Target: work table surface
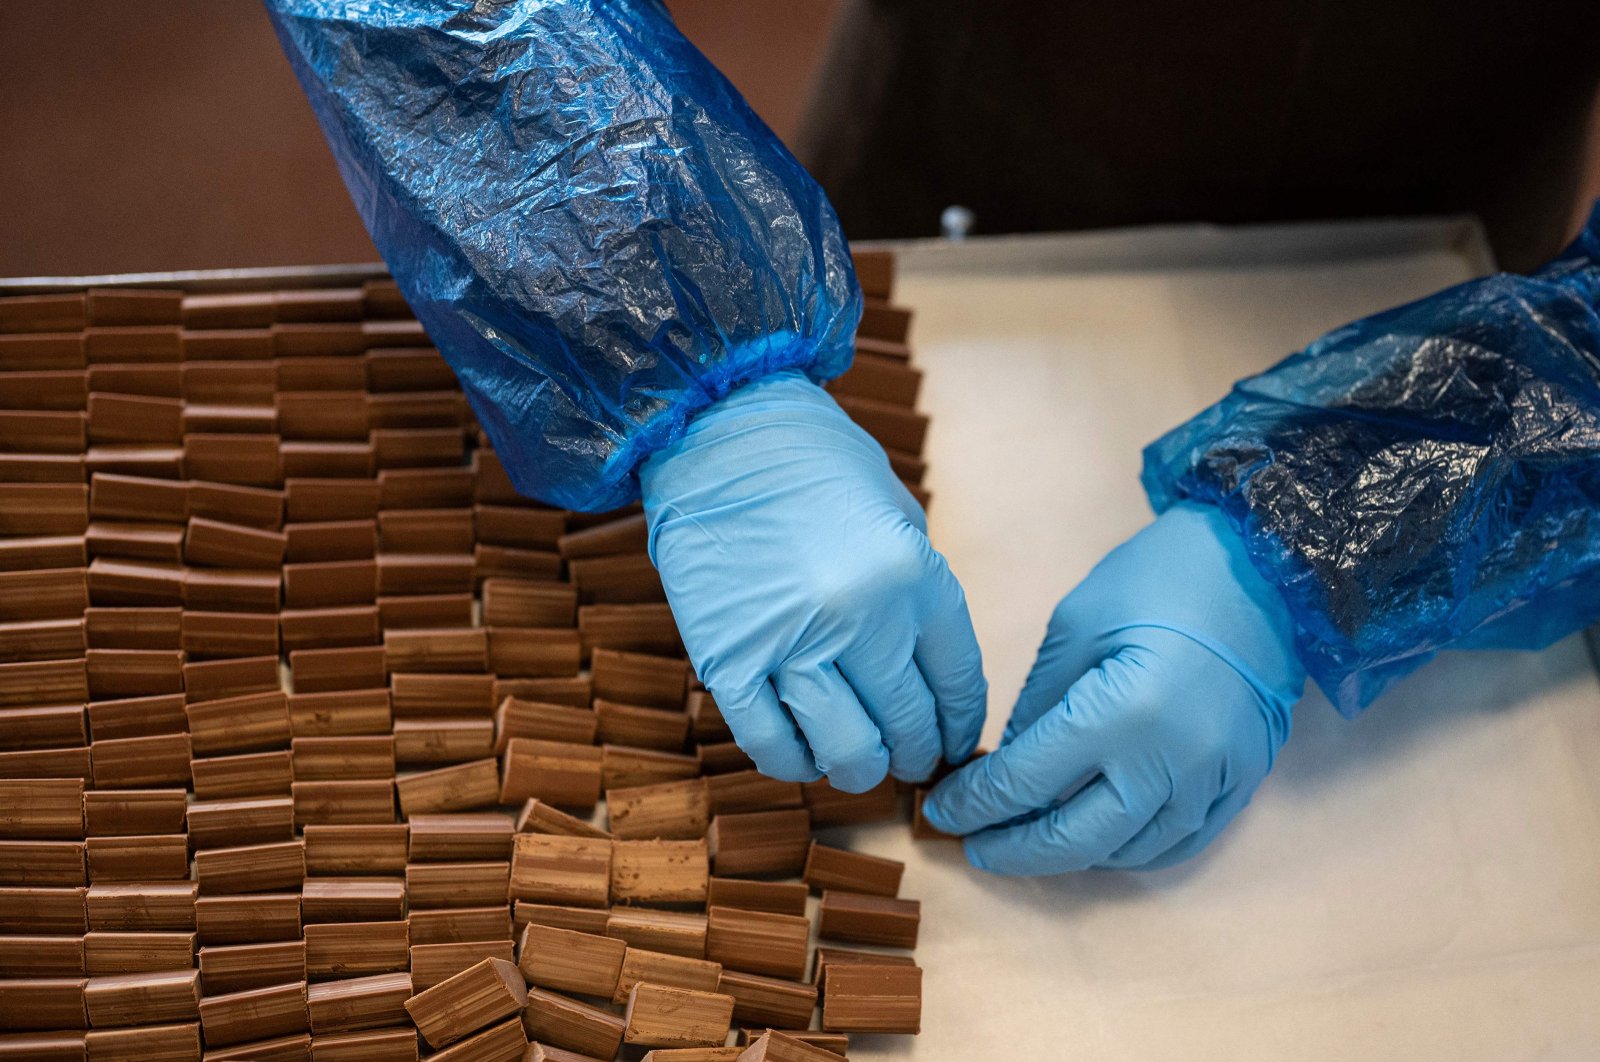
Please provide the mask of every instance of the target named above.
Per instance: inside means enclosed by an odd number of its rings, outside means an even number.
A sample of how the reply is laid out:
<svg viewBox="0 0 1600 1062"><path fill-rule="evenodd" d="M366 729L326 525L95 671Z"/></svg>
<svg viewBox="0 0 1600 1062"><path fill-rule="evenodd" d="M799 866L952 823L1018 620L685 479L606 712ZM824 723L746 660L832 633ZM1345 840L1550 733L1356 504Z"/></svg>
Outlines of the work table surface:
<svg viewBox="0 0 1600 1062"><path fill-rule="evenodd" d="M969 869L955 845L909 841L902 827L860 828L850 840L909 863L902 894L923 899L924 1034L914 1040L858 1037L851 1058L1174 1059L1583 1059L1600 1047L1600 687L1581 638L1571 637L1542 653L1448 653L1400 684L1355 722L1343 721L1314 689L1296 711L1292 736L1251 807L1197 860L1162 872L1096 872L1054 879L1003 879ZM985 745L993 748L1056 602L1101 556L1151 518L1137 480L1141 446L1220 396L1235 379L1265 367L1332 326L1458 282L1490 268L1475 226L1451 220L1233 230L1188 229L903 246L896 300L916 309L911 341L927 377L921 405L930 415L931 532L967 588L992 687Z"/></svg>

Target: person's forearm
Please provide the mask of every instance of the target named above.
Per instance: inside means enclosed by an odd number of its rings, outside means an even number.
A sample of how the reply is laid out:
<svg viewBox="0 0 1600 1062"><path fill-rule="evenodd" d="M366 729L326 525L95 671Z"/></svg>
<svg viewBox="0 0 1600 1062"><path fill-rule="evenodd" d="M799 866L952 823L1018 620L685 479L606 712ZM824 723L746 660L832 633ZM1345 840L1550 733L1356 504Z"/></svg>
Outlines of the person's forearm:
<svg viewBox="0 0 1600 1062"><path fill-rule="evenodd" d="M279 36L315 110L368 230L412 306L453 367L518 489L552 503L585 510L612 507L637 497L639 463L680 436L687 419L742 384L790 368L824 380L846 369L861 303L843 236L822 191L653 0L573 0L467 8L434 0L388 4L335 0L266 0Z"/></svg>
<svg viewBox="0 0 1600 1062"><path fill-rule="evenodd" d="M1158 511L1185 497L1218 504L1245 538L1254 564L1284 594L1296 622L1298 649L1309 671L1343 712L1354 713L1391 682L1447 646L1539 646L1600 617L1600 214L1598 209L1587 230L1563 257L1532 276L1497 274L1334 331L1276 367L1236 385L1230 396L1147 448L1144 483Z"/></svg>

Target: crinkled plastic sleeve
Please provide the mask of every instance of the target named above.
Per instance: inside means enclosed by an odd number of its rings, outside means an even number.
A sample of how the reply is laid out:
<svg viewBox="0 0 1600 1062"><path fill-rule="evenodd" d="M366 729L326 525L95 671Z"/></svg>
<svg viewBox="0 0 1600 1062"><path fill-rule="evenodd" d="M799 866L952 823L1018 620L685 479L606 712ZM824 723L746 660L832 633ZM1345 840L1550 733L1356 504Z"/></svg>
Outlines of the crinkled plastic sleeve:
<svg viewBox="0 0 1600 1062"><path fill-rule="evenodd" d="M1296 624L1297 649L1309 672L1342 712L1353 716L1391 683L1446 647L1539 647L1600 618L1600 214L1598 207L1583 234L1561 257L1533 275L1492 275L1338 329L1265 372L1237 383L1226 398L1146 448L1142 483L1158 512L1185 498L1219 505L1245 541L1254 566L1283 593Z"/></svg>
<svg viewBox="0 0 1600 1062"><path fill-rule="evenodd" d="M407 299L453 368L517 488L552 504L591 511L618 506L638 496L638 464L677 438L692 415L744 383L791 368L823 381L847 369L861 302L845 241L826 196L711 64L683 38L657 0L506 0L473 4L434 0L266 0L281 42L312 104L361 217Z"/></svg>

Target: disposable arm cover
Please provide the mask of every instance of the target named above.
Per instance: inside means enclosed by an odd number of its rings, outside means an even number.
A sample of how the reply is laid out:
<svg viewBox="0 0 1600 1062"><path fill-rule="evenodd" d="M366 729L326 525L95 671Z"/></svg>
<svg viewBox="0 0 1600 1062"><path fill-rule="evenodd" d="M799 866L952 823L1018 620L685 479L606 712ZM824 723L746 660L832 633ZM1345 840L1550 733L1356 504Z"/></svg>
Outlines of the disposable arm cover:
<svg viewBox="0 0 1600 1062"><path fill-rule="evenodd" d="M1336 330L1261 375L1242 380L1225 399L1152 444L1144 454L1143 484L1158 512L1186 497L1219 505L1244 538L1254 566L1283 593L1296 625L1297 650L1308 670L1344 714L1354 715L1389 684L1446 647L1540 647L1600 616L1600 215L1597 208L1585 232L1561 257L1531 276L1500 274L1476 280Z"/></svg>
<svg viewBox="0 0 1600 1062"><path fill-rule="evenodd" d="M744 383L790 368L826 380L847 368L861 299L838 222L820 189L710 63L684 39L656 0L266 0L280 39L315 110L358 210L403 293L454 369L518 490L558 505L595 511L635 499L641 460L679 438L689 417Z"/></svg>

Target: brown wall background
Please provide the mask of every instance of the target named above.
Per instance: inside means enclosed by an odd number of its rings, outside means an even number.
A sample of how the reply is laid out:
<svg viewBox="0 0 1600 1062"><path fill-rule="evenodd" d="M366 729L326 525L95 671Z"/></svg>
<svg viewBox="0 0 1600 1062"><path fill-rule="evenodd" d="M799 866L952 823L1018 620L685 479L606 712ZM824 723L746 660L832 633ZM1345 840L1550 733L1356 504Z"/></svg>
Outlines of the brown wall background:
<svg viewBox="0 0 1600 1062"><path fill-rule="evenodd" d="M7 3L0 13L0 276L97 273L255 265L370 261L376 257L348 201L323 141L258 3L253 0L80 0L72 5ZM792 142L839 0L672 0L680 25L732 79L779 134ZM1600 195L1600 151L1590 150L1587 199ZM1599 113L1590 143L1600 145Z"/></svg>
<svg viewBox="0 0 1600 1062"><path fill-rule="evenodd" d="M0 135L7 146L0 158L0 202L6 203L0 251L0 275L65 274L373 260L374 252L346 196L312 116L258 4L202 0L85 0L76 4L6 4L0 21Z"/></svg>
<svg viewBox="0 0 1600 1062"><path fill-rule="evenodd" d="M259 3L251 0L82 0L69 4L5 3L0 19L0 277L368 261L377 257L349 203L327 148ZM738 84L759 112L785 137L795 129L836 0L789 0L773 4L734 0L680 0L672 5L681 25Z"/></svg>

